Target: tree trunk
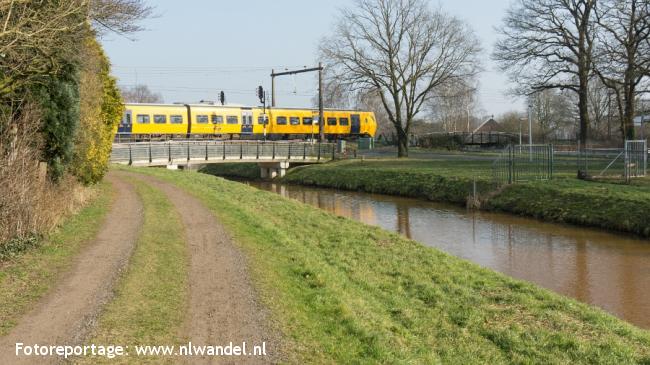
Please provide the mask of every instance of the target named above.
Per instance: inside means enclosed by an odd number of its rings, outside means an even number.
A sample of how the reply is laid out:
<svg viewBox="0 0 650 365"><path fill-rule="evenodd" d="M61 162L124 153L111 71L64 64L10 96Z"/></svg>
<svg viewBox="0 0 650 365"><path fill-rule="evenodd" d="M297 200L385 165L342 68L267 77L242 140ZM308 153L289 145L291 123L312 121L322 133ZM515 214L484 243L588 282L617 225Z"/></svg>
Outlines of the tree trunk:
<svg viewBox="0 0 650 365"><path fill-rule="evenodd" d="M398 148L398 158L404 158L408 157L409 143L409 139L408 134L402 129L404 128L398 127L396 126L398 141L397 140Z"/></svg>
<svg viewBox="0 0 650 365"><path fill-rule="evenodd" d="M626 95L627 99L625 102L625 111L623 123L624 135L624 140L631 140L635 139L634 114L635 114L634 95Z"/></svg>
<svg viewBox="0 0 650 365"><path fill-rule="evenodd" d="M579 112L579 119L580 129L579 133L580 149L579 153L585 153L588 136L589 117L588 102L588 96L587 92L588 88L588 76L586 71L580 73L580 86L578 94L579 98L578 106ZM588 176L585 166L580 165L577 172L577 179L586 179Z"/></svg>
<svg viewBox="0 0 650 365"><path fill-rule="evenodd" d="M581 85L579 93L579 101L578 105L579 113L579 121L580 125L579 138L581 150L582 149L586 148L588 138L589 116L588 103L587 86L587 82L585 79L583 87L583 82L581 79L580 83Z"/></svg>

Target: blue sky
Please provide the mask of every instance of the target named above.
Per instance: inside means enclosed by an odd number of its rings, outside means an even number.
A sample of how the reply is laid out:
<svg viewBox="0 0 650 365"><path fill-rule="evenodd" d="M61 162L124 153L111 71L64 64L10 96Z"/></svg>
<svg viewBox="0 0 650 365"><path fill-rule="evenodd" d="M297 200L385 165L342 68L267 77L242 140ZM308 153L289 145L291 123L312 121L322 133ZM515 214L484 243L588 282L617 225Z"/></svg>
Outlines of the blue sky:
<svg viewBox="0 0 650 365"><path fill-rule="evenodd" d="M254 90L258 84L270 89L270 72L272 68L279 70L313 66L317 61L317 47L322 37L328 35L340 8L350 6L352 2L348 0L317 1L313 0L231 0L227 1L187 0L150 0L159 16L145 21L143 25L147 30L133 36L134 40L112 34L107 35L102 41L113 65L113 72L121 85L146 84L163 95L166 102L193 102L201 100L215 100L220 90L225 90L228 103L257 104ZM497 71L489 58L496 36L493 28L500 24L510 0L443 0L430 2L432 7L439 6L447 12L466 21L472 26L483 45L485 72L481 75L480 102L486 115L523 109L523 102L505 94L508 87L506 78ZM304 74L294 77L289 76L276 79L278 106L311 106L311 98L317 91L315 75Z"/></svg>

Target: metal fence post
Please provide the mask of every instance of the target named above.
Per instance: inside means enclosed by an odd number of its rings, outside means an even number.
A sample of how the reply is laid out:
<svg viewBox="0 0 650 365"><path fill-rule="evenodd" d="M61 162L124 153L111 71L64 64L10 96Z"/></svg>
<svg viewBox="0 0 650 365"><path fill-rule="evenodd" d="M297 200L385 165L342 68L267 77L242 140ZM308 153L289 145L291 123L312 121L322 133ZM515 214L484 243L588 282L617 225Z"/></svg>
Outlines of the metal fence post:
<svg viewBox="0 0 650 365"><path fill-rule="evenodd" d="M208 142L206 142L205 149L205 159L207 162L209 154L208 153Z"/></svg>
<svg viewBox="0 0 650 365"><path fill-rule="evenodd" d="M132 155L131 144L129 144L129 165L132 165L133 161L132 163Z"/></svg>
<svg viewBox="0 0 650 365"><path fill-rule="evenodd" d="M321 157L321 141L318 141L318 151L317 156L318 154L317 161L320 161Z"/></svg>
<svg viewBox="0 0 650 365"><path fill-rule="evenodd" d="M276 151L276 147L275 142L272 142L272 160L275 160Z"/></svg>
<svg viewBox="0 0 650 365"><path fill-rule="evenodd" d="M240 142L239 145L240 143L240 158L238 159L242 160L243 158L243 143Z"/></svg>
<svg viewBox="0 0 650 365"><path fill-rule="evenodd" d="M172 162L171 147L171 143L168 142L168 162L170 163Z"/></svg>
<svg viewBox="0 0 650 365"><path fill-rule="evenodd" d="M256 141L256 159L259 159L259 141Z"/></svg>
<svg viewBox="0 0 650 365"><path fill-rule="evenodd" d="M190 159L190 144L191 143L187 142L187 160L189 163Z"/></svg>
<svg viewBox="0 0 650 365"><path fill-rule="evenodd" d="M306 143L303 143L303 160L306 160L306 151L307 147Z"/></svg>
<svg viewBox="0 0 650 365"><path fill-rule="evenodd" d="M513 180L513 170L514 160L513 162L514 155L512 145L508 145L508 184L512 184Z"/></svg>
<svg viewBox="0 0 650 365"><path fill-rule="evenodd" d="M648 140L646 139L647 140L643 140L643 176L646 176L648 173Z"/></svg>
<svg viewBox="0 0 650 365"><path fill-rule="evenodd" d="M553 176L554 168L554 149L553 144L550 144L549 147L549 180L552 180Z"/></svg>
<svg viewBox="0 0 650 365"><path fill-rule="evenodd" d="M226 143L224 140L222 143L223 149L222 147L223 154L223 158L221 159L225 160L226 158Z"/></svg>
<svg viewBox="0 0 650 365"><path fill-rule="evenodd" d="M149 163L152 163L152 148L151 143L150 141L148 145L149 159Z"/></svg>

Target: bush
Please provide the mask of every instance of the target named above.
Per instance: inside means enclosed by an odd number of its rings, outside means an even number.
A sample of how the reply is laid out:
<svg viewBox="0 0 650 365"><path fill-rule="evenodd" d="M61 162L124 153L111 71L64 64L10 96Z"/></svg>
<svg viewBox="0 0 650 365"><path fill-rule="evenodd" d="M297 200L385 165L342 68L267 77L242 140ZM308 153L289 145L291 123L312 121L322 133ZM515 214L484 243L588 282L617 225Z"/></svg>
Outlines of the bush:
<svg viewBox="0 0 650 365"><path fill-rule="evenodd" d="M60 73L49 76L44 84L39 84L34 87L32 99L41 106L41 131L43 138L43 157L49 166L48 173L52 181L58 182L63 176L72 159L74 137L79 118L79 103L78 72L77 65L71 63L64 66Z"/></svg>
<svg viewBox="0 0 650 365"><path fill-rule="evenodd" d="M81 101L80 106L80 122L75 141L73 169L74 174L83 184L91 184L100 181L108 169L109 160L114 134L114 129L122 116L123 108L121 97L114 78L110 76L110 65L98 42L93 38L88 38L85 44L83 61L79 84Z"/></svg>

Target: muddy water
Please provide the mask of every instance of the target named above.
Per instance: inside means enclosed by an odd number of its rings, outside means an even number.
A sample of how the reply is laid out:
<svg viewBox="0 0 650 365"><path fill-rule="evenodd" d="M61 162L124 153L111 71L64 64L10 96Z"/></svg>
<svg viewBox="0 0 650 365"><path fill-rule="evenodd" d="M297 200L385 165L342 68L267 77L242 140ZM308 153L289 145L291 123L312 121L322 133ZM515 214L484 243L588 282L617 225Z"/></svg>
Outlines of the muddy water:
<svg viewBox="0 0 650 365"><path fill-rule="evenodd" d="M249 184L317 207L333 213L400 233L412 239L517 278L530 281L560 293L594 305L643 328L650 328L650 241L596 230L546 223L504 214L468 211L455 206L397 197L256 182Z"/></svg>

